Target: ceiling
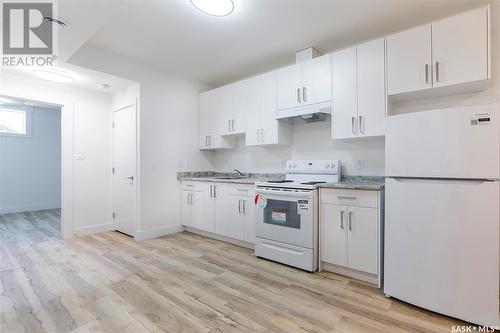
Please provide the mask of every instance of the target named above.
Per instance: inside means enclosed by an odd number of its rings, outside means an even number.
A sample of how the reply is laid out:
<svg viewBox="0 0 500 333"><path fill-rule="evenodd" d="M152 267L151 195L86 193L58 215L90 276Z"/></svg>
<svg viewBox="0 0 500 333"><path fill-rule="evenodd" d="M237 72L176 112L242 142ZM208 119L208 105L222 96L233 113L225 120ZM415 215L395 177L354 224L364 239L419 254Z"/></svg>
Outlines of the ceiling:
<svg viewBox="0 0 500 333"><path fill-rule="evenodd" d="M227 17L213 17L196 10L188 0L146 1L128 1L116 7L115 14L87 41L87 45L127 57L133 60L185 76L215 86L270 70L294 62L295 51L312 46L321 52L325 52L413 26L484 4L484 1L430 1L397 0L393 1L337 1L261 0L247 1L235 0L235 11Z"/></svg>

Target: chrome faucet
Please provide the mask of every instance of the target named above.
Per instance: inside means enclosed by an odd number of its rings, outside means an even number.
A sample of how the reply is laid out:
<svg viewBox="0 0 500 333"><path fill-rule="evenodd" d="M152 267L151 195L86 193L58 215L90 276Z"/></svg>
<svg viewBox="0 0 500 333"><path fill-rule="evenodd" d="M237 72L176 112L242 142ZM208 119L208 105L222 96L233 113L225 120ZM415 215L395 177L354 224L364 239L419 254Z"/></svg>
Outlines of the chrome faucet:
<svg viewBox="0 0 500 333"><path fill-rule="evenodd" d="M245 174L244 174L240 171L238 169L234 169L235 173L236 172L241 176L245 176Z"/></svg>

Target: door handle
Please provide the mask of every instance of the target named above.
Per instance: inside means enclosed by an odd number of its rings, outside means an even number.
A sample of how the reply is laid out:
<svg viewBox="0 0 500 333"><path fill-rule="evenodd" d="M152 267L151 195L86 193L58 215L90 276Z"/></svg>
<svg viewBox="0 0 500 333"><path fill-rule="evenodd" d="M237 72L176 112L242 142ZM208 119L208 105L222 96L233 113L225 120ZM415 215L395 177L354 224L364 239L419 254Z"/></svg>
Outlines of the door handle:
<svg viewBox="0 0 500 333"><path fill-rule="evenodd" d="M124 177L127 179L131 181L134 181L134 176L127 176L129 177Z"/></svg>
<svg viewBox="0 0 500 333"><path fill-rule="evenodd" d="M424 68L425 74L425 78L426 84L429 84L429 64L425 64Z"/></svg>
<svg viewBox="0 0 500 333"><path fill-rule="evenodd" d="M348 222L349 230L352 231L352 216L353 212L351 211L349 211L348 218Z"/></svg>
<svg viewBox="0 0 500 333"><path fill-rule="evenodd" d="M359 131L360 133L364 133L365 130L364 125L364 118L363 116L359 116Z"/></svg>
<svg viewBox="0 0 500 333"><path fill-rule="evenodd" d="M307 92L306 87L303 87L302 90L302 95L304 102L307 102Z"/></svg>
<svg viewBox="0 0 500 333"><path fill-rule="evenodd" d="M357 131L356 126L356 117L352 117L352 133L355 134L356 134Z"/></svg>
<svg viewBox="0 0 500 333"><path fill-rule="evenodd" d="M437 60L435 63L435 70L436 82L439 82L440 78L439 77L439 63Z"/></svg>
<svg viewBox="0 0 500 333"><path fill-rule="evenodd" d="M343 210L341 210L340 215L340 219L341 221L340 225L341 229L344 229L344 217L345 211Z"/></svg>

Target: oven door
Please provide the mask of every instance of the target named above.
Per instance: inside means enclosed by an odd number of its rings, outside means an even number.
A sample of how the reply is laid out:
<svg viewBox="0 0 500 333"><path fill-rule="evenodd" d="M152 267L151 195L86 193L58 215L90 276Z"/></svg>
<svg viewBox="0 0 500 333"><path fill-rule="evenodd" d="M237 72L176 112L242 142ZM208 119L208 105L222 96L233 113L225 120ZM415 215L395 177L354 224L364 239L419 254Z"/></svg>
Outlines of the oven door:
<svg viewBox="0 0 500 333"><path fill-rule="evenodd" d="M312 249L314 245L313 233L315 229L313 224L315 215L315 200L314 195L315 191L291 192L280 190L258 189L256 191L256 231L257 237Z"/></svg>

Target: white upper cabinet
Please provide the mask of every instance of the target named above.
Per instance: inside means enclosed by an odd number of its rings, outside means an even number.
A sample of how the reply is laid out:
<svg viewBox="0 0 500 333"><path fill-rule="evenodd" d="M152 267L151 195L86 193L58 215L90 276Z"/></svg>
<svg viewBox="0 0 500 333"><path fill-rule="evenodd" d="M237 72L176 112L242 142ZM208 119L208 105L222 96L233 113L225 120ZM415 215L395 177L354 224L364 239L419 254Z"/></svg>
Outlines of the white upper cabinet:
<svg viewBox="0 0 500 333"><path fill-rule="evenodd" d="M331 54L327 54L322 56L280 69L278 71L278 109L284 109L331 101Z"/></svg>
<svg viewBox="0 0 500 333"><path fill-rule="evenodd" d="M227 86L204 92L199 95L199 136L200 140L199 143L200 149L208 150L211 149L227 149L232 148L232 143L227 139L222 136L226 128L223 119L226 119L231 112L232 102L230 91Z"/></svg>
<svg viewBox="0 0 500 333"><path fill-rule="evenodd" d="M333 88L332 128L332 134L334 139L343 139L356 137L357 133L357 90L356 47L352 47L333 53L333 80L332 84Z"/></svg>
<svg viewBox="0 0 500 333"><path fill-rule="evenodd" d="M384 39L381 38L333 53L333 80L332 139L346 139L373 136L380 136L385 134L386 101L385 84L385 48Z"/></svg>
<svg viewBox="0 0 500 333"><path fill-rule="evenodd" d="M432 41L433 65L433 86L438 87L459 84L467 82L483 80L489 78L488 53L488 8L484 7L463 14L438 21L432 24Z"/></svg>
<svg viewBox="0 0 500 333"><path fill-rule="evenodd" d="M442 87L482 81L490 78L489 31L489 7L483 7L426 25L391 35L387 37L387 61L388 95L394 95ZM471 84L455 91L465 92L477 90L480 86Z"/></svg>
<svg viewBox="0 0 500 333"><path fill-rule="evenodd" d="M278 78L278 108L283 109L296 107L300 104L302 92L302 64L296 64L278 70L277 74Z"/></svg>
<svg viewBox="0 0 500 333"><path fill-rule="evenodd" d="M357 81L358 103L358 136L380 136L385 134L386 106L385 65L385 46L384 39L380 38L357 46Z"/></svg>
<svg viewBox="0 0 500 333"><path fill-rule="evenodd" d="M313 104L331 101L331 54L327 54L304 62L302 64L302 104Z"/></svg>
<svg viewBox="0 0 500 333"><path fill-rule="evenodd" d="M431 51L431 25L425 25L395 34L387 37L387 68L388 90L389 95L415 91L432 88L432 79L431 66L432 62Z"/></svg>
<svg viewBox="0 0 500 333"><path fill-rule="evenodd" d="M277 71L267 73L245 80L246 84L246 122L247 126L246 137L246 145L286 145L291 143L291 128L289 124L277 121L276 118L277 102L276 97L276 89Z"/></svg>

